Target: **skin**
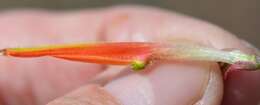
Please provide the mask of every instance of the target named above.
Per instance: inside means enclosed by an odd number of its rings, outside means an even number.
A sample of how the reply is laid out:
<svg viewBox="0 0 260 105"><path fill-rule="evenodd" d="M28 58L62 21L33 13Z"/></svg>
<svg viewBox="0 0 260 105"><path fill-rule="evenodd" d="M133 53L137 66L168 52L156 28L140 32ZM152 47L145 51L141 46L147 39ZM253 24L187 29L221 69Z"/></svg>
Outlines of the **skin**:
<svg viewBox="0 0 260 105"><path fill-rule="evenodd" d="M171 61L159 62L155 62L143 72L137 73L131 72L129 67L120 67L74 62L45 57L30 59L24 59L0 57L0 104L9 105L77 105L154 105L189 105L193 104L198 105L227 105L255 105L259 104L260 91L256 89L260 89L260 82L257 82L260 76L260 72L235 72L230 74L226 81L222 81L222 76L219 68L216 63L198 62L177 62ZM254 53L254 48L250 46L230 33L218 27L203 21L199 20L180 14L172 12L148 7L130 6L119 6L108 8L61 13L62 12L49 12L38 10L10 11L0 13L0 48L23 46L80 42L103 41L171 41L176 39L187 42L189 41L196 42L220 49L233 48L241 50L245 52ZM103 98L93 98L93 96L101 97ZM94 84L99 84L99 86L93 85Z"/></svg>

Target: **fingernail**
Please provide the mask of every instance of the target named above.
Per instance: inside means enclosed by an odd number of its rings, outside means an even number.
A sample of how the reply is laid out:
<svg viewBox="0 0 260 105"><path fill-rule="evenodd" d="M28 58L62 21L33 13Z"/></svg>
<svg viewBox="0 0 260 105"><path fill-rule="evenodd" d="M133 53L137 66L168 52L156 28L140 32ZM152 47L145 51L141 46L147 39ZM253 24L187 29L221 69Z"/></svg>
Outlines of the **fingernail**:
<svg viewBox="0 0 260 105"><path fill-rule="evenodd" d="M216 72L210 72L214 70L218 71L216 66L213 67L212 64L206 63L163 63L161 64L157 64L150 68L148 68L149 73L134 73L124 77L119 78L109 83L105 87L105 89L118 99L123 105L191 105L199 102L200 103L206 91L210 82L211 74L219 76L213 76L220 80L221 78L220 73ZM202 100L206 103L213 103L220 102L221 98L215 98L217 97L221 97L222 93L221 92L222 87L218 88L215 88L208 89L210 94L215 93L211 98L207 98L207 100ZM216 87L219 85L214 82L209 85L216 85ZM209 100L213 98L214 102ZM220 91L219 94L215 92Z"/></svg>
<svg viewBox="0 0 260 105"><path fill-rule="evenodd" d="M69 94L57 99L53 101L46 105L121 105L117 100L104 89L101 87L97 85L89 85L85 87L83 87Z"/></svg>

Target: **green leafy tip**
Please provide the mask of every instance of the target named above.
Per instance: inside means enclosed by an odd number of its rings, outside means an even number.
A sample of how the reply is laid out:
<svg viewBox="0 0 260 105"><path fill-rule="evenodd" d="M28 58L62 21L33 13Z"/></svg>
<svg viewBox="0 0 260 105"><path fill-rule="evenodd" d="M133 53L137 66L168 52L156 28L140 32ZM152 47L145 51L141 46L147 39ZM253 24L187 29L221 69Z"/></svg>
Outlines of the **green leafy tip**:
<svg viewBox="0 0 260 105"><path fill-rule="evenodd" d="M131 67L134 71L139 71L145 68L146 64L144 61L138 60L134 60L133 62L132 60Z"/></svg>

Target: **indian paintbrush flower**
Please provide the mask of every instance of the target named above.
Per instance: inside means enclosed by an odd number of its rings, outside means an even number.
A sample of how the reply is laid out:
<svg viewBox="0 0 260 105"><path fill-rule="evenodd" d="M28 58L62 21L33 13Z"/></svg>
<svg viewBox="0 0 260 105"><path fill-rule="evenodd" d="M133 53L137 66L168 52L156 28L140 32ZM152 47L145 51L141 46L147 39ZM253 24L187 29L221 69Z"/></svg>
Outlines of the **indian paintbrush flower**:
<svg viewBox="0 0 260 105"><path fill-rule="evenodd" d="M157 60L184 60L201 61L220 62L228 64L233 65L232 67L236 69L251 70L256 70L260 68L260 57L255 55L248 54L241 52L238 50L228 51L220 50L203 46L193 44L173 43L167 43L145 42L104 42L102 43L81 44L65 45L61 45L45 46L25 48L7 48L0 51L2 55L6 56L23 57L32 57L49 56L64 59L83 62L103 64L114 65L131 65L132 69L137 71L143 69L151 62Z"/></svg>

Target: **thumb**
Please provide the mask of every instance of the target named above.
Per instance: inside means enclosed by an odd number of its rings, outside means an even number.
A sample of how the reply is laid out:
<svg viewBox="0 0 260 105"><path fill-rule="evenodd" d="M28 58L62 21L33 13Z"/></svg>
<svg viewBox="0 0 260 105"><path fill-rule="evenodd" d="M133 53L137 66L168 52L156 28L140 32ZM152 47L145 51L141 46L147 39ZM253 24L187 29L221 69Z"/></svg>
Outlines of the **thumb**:
<svg viewBox="0 0 260 105"><path fill-rule="evenodd" d="M156 64L152 67L148 68L149 73L133 74L120 78L109 83L104 87L113 95L124 105L190 105L202 103L206 105L219 105L221 100L222 92L221 74L218 69L217 65L213 64L205 63L202 62L198 63L193 62L177 63L165 62L162 64Z"/></svg>
<svg viewBox="0 0 260 105"><path fill-rule="evenodd" d="M126 76L120 77L109 83L105 85L101 92L100 89L102 87L92 87L89 85L86 87L81 88L72 93L58 99L57 99L47 105L72 105L76 104L85 105L179 105L200 104L202 103L206 105L219 105L221 100L222 92L221 74L218 69L218 65L214 64L200 62L200 63L191 62L179 63L165 62L162 64L155 64L144 71L148 72L137 73L139 74L133 73Z"/></svg>

